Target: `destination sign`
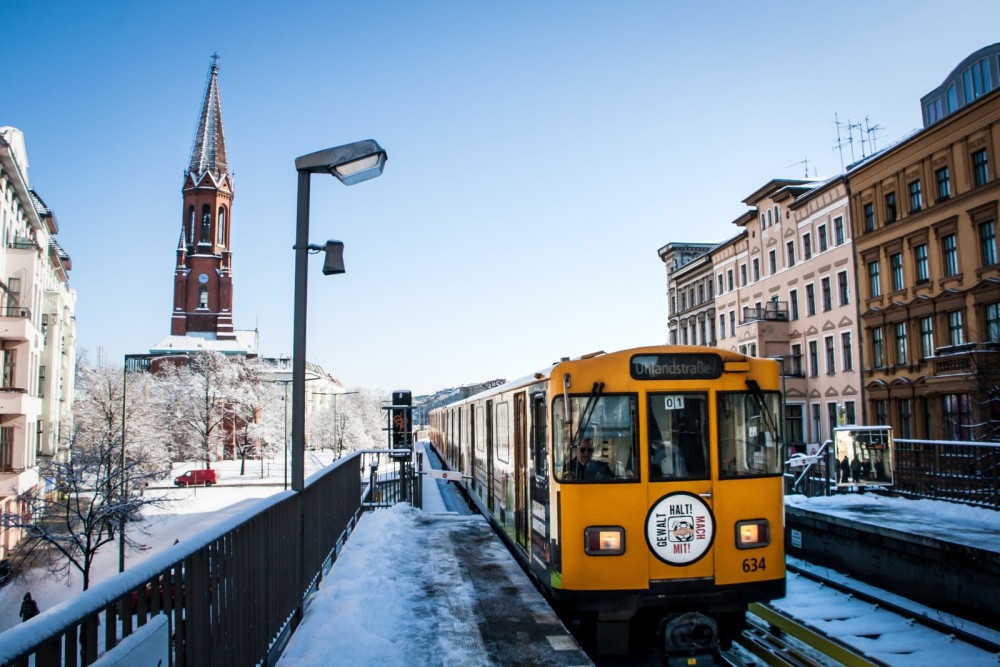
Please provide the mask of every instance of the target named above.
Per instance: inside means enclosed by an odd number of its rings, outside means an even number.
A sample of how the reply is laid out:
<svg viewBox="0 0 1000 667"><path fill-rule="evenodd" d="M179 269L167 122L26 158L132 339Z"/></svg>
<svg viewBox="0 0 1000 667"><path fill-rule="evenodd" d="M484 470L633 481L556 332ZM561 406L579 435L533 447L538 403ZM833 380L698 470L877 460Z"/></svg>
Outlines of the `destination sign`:
<svg viewBox="0 0 1000 667"><path fill-rule="evenodd" d="M721 377L723 366L722 359L717 354L645 354L632 356L630 363L630 374L633 379L640 380L694 379L711 379Z"/></svg>

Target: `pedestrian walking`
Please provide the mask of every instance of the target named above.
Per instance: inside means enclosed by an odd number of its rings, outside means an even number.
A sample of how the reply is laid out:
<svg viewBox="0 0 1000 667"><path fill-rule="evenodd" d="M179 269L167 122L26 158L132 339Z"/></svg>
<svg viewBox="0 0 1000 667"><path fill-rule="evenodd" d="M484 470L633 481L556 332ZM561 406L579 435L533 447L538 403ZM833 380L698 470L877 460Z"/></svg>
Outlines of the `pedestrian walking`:
<svg viewBox="0 0 1000 667"><path fill-rule="evenodd" d="M23 621L27 621L40 613L37 603L32 598L30 592L24 594L20 610L20 616Z"/></svg>

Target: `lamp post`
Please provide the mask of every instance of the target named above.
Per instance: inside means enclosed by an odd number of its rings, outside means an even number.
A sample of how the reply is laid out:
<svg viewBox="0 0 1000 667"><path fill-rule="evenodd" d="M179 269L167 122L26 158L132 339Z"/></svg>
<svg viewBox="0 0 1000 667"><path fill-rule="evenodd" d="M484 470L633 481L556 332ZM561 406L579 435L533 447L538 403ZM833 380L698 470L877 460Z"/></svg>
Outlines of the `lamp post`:
<svg viewBox="0 0 1000 667"><path fill-rule="evenodd" d="M121 439L119 480L120 502L125 504L127 489L126 460L126 435L127 383L127 378L130 360L138 360L142 362L143 369L148 368L149 354L125 354L123 364L122 407L122 430ZM119 572L123 572L125 568L125 557L126 549L125 526L127 517L123 514L119 528Z"/></svg>
<svg viewBox="0 0 1000 667"><path fill-rule="evenodd" d="M292 429L292 490L301 492L304 488L306 335L308 253L325 250L326 256L323 268L324 275L343 273L343 244L338 241L327 241L325 247L309 245L309 219L310 179L312 173L330 173L346 185L352 185L381 175L388 155L376 141L370 139L322 150L296 158L295 165L298 174L295 263L293 333Z"/></svg>

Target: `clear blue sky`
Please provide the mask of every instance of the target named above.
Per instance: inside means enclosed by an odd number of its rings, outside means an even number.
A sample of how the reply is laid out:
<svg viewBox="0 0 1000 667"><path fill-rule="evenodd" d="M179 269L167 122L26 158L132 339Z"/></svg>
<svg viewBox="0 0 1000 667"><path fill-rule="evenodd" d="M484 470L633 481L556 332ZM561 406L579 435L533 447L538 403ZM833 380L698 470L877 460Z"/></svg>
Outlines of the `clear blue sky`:
<svg viewBox="0 0 1000 667"><path fill-rule="evenodd" d="M4 0L0 6L5 62L0 122L25 131L32 185L55 212L61 229L58 239L73 260L71 284L78 292L78 345L95 361L98 347L118 366L123 354L145 352L169 333L173 268L181 221L181 189L212 53L218 52L227 149L236 184L233 229L236 328L259 328L263 354L291 354L296 156L370 137L386 147L390 159L382 178L347 188L332 178L312 177L311 241L344 240L348 274L324 278L318 256L310 270L308 356L351 387L425 391L501 377L513 380L563 357L666 341L665 271L656 250L667 243L720 241L734 235L745 197L772 178L801 178L807 158L810 176L829 177L841 171L834 118L879 125L880 148L921 125L919 100L972 51L1000 40L1000 2L617 2L187 2Z"/></svg>

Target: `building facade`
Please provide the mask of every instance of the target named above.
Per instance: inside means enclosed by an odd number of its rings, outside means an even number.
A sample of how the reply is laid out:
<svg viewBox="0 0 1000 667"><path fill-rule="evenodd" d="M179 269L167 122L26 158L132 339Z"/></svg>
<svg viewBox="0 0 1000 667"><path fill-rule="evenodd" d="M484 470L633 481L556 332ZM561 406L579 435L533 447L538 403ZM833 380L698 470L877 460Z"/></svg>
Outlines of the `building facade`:
<svg viewBox="0 0 1000 667"><path fill-rule="evenodd" d="M658 253L667 270L668 326L667 340L672 344L715 346L716 336L714 325L714 299L710 258L707 253L712 249L713 244L697 243L669 243L659 249Z"/></svg>
<svg viewBox="0 0 1000 667"><path fill-rule="evenodd" d="M858 257L861 314L864 340L863 370L869 423L893 425L896 437L953 440L995 440L1000 434L1000 370L1000 257L996 241L1000 182L997 178L1000 139L1000 44L994 44L965 58L936 89L921 100L926 128L848 170L850 205Z"/></svg>
<svg viewBox="0 0 1000 667"><path fill-rule="evenodd" d="M15 128L1 127L0 132L0 237L4 241L0 254L0 412L0 502L8 512L28 513L31 508L15 506L17 496L43 483L37 468L42 457L67 457L72 423L72 412L76 346L75 293L69 286L70 257L54 239L59 230L54 214L29 184L27 151L23 134ZM19 531L5 530L0 534L0 558L20 539Z"/></svg>

